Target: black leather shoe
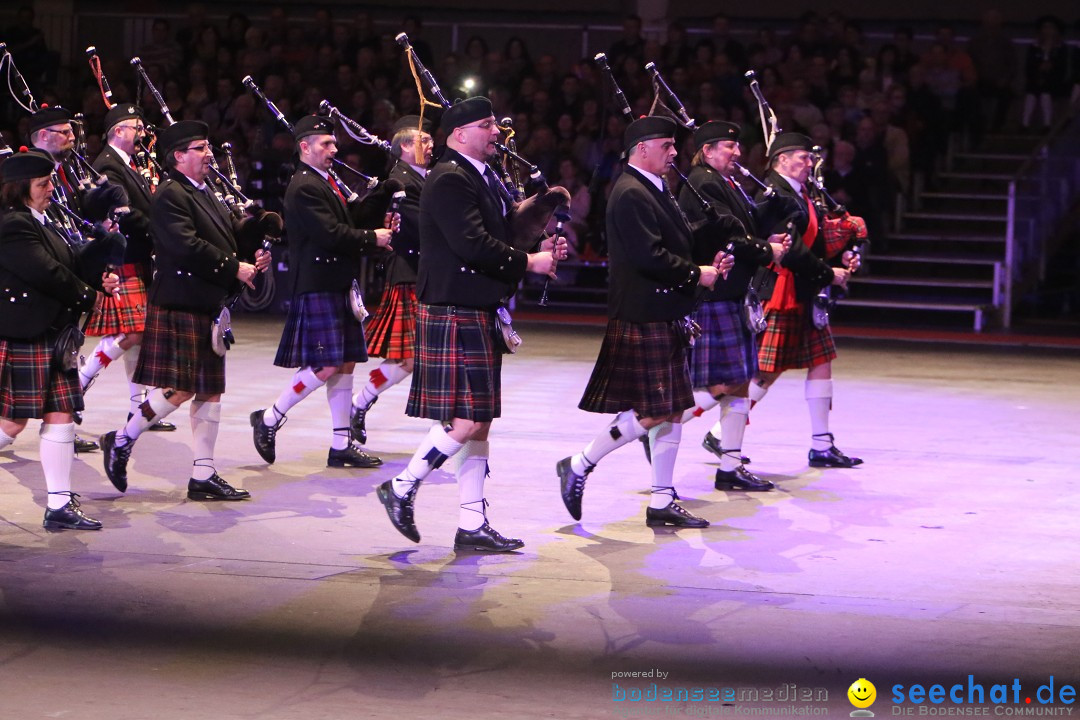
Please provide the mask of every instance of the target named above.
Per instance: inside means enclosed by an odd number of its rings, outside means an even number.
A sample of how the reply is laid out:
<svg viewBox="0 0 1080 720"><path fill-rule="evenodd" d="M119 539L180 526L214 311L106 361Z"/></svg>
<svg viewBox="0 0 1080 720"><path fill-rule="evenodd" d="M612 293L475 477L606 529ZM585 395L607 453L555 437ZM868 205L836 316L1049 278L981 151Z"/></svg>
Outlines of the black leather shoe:
<svg viewBox="0 0 1080 720"><path fill-rule="evenodd" d="M253 440L255 448L262 459L272 465L276 459L276 432L284 422L284 418L274 426L267 425L263 420L263 415L265 411L260 409L250 413L249 422L253 429Z"/></svg>
<svg viewBox="0 0 1080 720"><path fill-rule="evenodd" d="M725 451L721 446L720 439L713 435L711 431L706 433L702 442L702 446L713 454L719 459L723 459L725 454L729 454L743 464L751 462L748 457L735 454L740 452L738 449Z"/></svg>
<svg viewBox="0 0 1080 720"><path fill-rule="evenodd" d="M250 499L250 493L243 489L233 487L215 473L209 479L203 480L189 479L187 496L189 500L206 501L238 501Z"/></svg>
<svg viewBox="0 0 1080 720"><path fill-rule="evenodd" d="M148 427L146 431L159 432L168 432L175 431L178 427L174 424L163 420L155 423ZM133 413L129 412L127 418L129 422L133 418Z"/></svg>
<svg viewBox="0 0 1080 720"><path fill-rule="evenodd" d="M414 484L404 497L399 497L393 492L392 481L388 480L377 487L377 496L384 506L392 524L402 535L416 543L420 543L420 535L414 523L414 500L419 483Z"/></svg>
<svg viewBox="0 0 1080 720"><path fill-rule="evenodd" d="M122 447L116 447L116 431L110 431L100 437L103 449L103 455L104 467L107 477L117 490L121 492L126 492L128 486L127 477L127 465L134 443L130 441Z"/></svg>
<svg viewBox="0 0 1080 720"><path fill-rule="evenodd" d="M350 445L346 449L338 450L331 448L328 454L327 467L344 467L373 468L381 466L383 462L381 458L368 454L354 445Z"/></svg>
<svg viewBox="0 0 1080 720"><path fill-rule="evenodd" d="M577 475L572 468L570 456L557 462L556 471L560 480L560 490L564 505L574 520L580 520L582 512L582 499L588 470L585 475Z"/></svg>
<svg viewBox="0 0 1080 720"><path fill-rule="evenodd" d="M350 433L353 441L362 445L367 442L366 425L366 414L379 398L377 397L364 407L353 405L350 418Z"/></svg>
<svg viewBox="0 0 1080 720"><path fill-rule="evenodd" d="M88 440L76 435L74 442L74 448L76 453L86 453L98 450L100 446L96 442Z"/></svg>
<svg viewBox="0 0 1080 720"><path fill-rule="evenodd" d="M63 507L59 509L46 509L43 522L43 527L50 530L59 529L92 530L98 530L102 529L102 523L84 514L77 499L78 494L64 492L70 496L69 502Z"/></svg>
<svg viewBox="0 0 1080 720"><path fill-rule="evenodd" d="M641 442L646 459L649 464L651 464L651 448L649 436L647 433L639 438L639 442Z"/></svg>
<svg viewBox="0 0 1080 720"><path fill-rule="evenodd" d="M849 468L863 464L863 459L856 457L849 457L843 454L833 443L834 438L831 432L813 436L817 438L829 439L830 445L829 449L821 451L811 449L808 454L809 466L814 467Z"/></svg>
<svg viewBox="0 0 1080 720"><path fill-rule="evenodd" d="M653 527L671 525L676 527L697 528L704 528L710 525L707 520L694 516L673 501L666 508L656 509L650 507L646 509L646 526Z"/></svg>
<svg viewBox="0 0 1080 720"><path fill-rule="evenodd" d="M733 471L716 470L715 479L715 489L720 490L757 491L770 491L776 486L770 481L761 479L741 465Z"/></svg>
<svg viewBox="0 0 1080 720"><path fill-rule="evenodd" d="M521 539L513 538L506 538L493 528L485 521L481 527L472 531L468 531L458 528L455 536L454 547L455 551L468 550L487 552L506 552L521 549L525 545Z"/></svg>
<svg viewBox="0 0 1080 720"><path fill-rule="evenodd" d="M83 421L83 411L73 411L72 416L73 414L73 422L77 425L81 425ZM130 420L130 413L129 418Z"/></svg>

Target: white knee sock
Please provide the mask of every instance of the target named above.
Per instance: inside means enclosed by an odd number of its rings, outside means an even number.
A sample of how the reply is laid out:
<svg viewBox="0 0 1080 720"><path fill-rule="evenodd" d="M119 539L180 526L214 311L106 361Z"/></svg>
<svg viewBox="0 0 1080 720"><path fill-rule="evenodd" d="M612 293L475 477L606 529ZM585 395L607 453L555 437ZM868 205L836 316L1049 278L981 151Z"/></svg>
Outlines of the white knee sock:
<svg viewBox="0 0 1080 720"><path fill-rule="evenodd" d="M308 367L301 369L294 374L289 386L281 394L272 406L264 411L263 421L267 426L277 426L290 409L317 389L326 383L316 376L314 369Z"/></svg>
<svg viewBox="0 0 1080 720"><path fill-rule="evenodd" d="M193 440L194 457L191 478L198 480L207 480L215 474L214 456L221 415L221 402L192 401L190 408L190 416Z"/></svg>
<svg viewBox="0 0 1080 720"><path fill-rule="evenodd" d="M763 399L768 392L769 388L761 386L755 381L751 381L749 385L749 389L748 391L751 408Z"/></svg>
<svg viewBox="0 0 1080 720"><path fill-rule="evenodd" d="M812 442L812 449L821 451L828 450L832 443L828 438L818 437L829 433L829 416L833 393L833 380L813 380L807 379L805 383L805 396L808 406L811 424Z"/></svg>
<svg viewBox="0 0 1080 720"><path fill-rule="evenodd" d="M55 494L69 492L71 488L70 476L74 458L75 426L73 422L58 424L42 424L40 431L40 456L42 468L48 492L48 508L57 509L64 507L71 498L65 494Z"/></svg>
<svg viewBox="0 0 1080 720"><path fill-rule="evenodd" d="M674 500L673 474L683 427L677 423L665 422L649 430L649 437L651 452L652 491L649 506L655 509L661 509L666 507Z"/></svg>
<svg viewBox="0 0 1080 720"><path fill-rule="evenodd" d="M15 440L15 438L6 434L1 428L0 430L0 450L4 449L11 445Z"/></svg>
<svg viewBox="0 0 1080 720"><path fill-rule="evenodd" d="M124 365L125 373L128 379L129 387L129 396L130 400L129 411L133 416L139 412L139 407L145 398L146 386L133 382L133 377L138 361L141 345L135 345L127 350L122 357Z"/></svg>
<svg viewBox="0 0 1080 720"><path fill-rule="evenodd" d="M571 459L571 465L574 472L579 475L583 475L609 453L646 434L646 430L640 423L632 410L620 412L607 429L596 436L581 453L575 454Z"/></svg>
<svg viewBox="0 0 1080 720"><path fill-rule="evenodd" d="M344 450L349 446L350 438L350 416L352 399L353 375L339 372L330 377L326 382L326 394L331 416L332 428L331 448L338 450Z"/></svg>
<svg viewBox="0 0 1080 720"><path fill-rule="evenodd" d="M370 372L368 381L355 396L352 402L356 407L367 408L379 395L408 377L411 373L405 370L402 364L396 361L386 360Z"/></svg>
<svg viewBox="0 0 1080 720"><path fill-rule="evenodd" d="M741 463L741 450L750 408L750 403L748 398L737 397L725 395L720 402L721 406L721 417L711 430L712 434L720 440L721 449L726 451L721 458L721 470L730 472L735 470Z"/></svg>
<svg viewBox="0 0 1080 720"><path fill-rule="evenodd" d="M86 359L85 363L79 370L80 381L81 387L85 390L90 383L101 371L125 352L120 346L120 342L124 340L127 335L121 334L107 336L102 338L92 352Z"/></svg>
<svg viewBox="0 0 1080 720"><path fill-rule="evenodd" d="M456 455L464 445L452 438L442 425L435 425L429 431L402 472L392 480L393 490L398 497L403 497L418 483L429 475L431 471L441 466L445 460Z"/></svg>
<svg viewBox="0 0 1080 720"><path fill-rule="evenodd" d="M178 407L166 400L163 389L155 388L148 393L146 398L124 427L116 436L116 446L122 447L135 440L152 425L175 411Z"/></svg>
<svg viewBox="0 0 1080 720"><path fill-rule="evenodd" d="M681 418L681 422L685 423L700 416L717 405L720 401L705 389L695 389L693 395L696 404L684 412Z"/></svg>
<svg viewBox="0 0 1080 720"><path fill-rule="evenodd" d="M488 441L468 441L456 456L457 472L456 471L459 493L459 528L470 531L480 528L485 520L484 497L484 484L489 472L488 462L490 445Z"/></svg>

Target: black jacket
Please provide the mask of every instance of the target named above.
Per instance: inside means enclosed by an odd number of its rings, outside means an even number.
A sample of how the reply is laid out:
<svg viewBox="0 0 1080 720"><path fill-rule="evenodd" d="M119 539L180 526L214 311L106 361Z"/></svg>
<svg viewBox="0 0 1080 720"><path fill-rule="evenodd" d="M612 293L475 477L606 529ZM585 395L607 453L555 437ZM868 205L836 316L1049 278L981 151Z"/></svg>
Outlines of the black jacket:
<svg viewBox="0 0 1080 720"><path fill-rule="evenodd" d="M791 222L795 231L790 248L781 265L792 272L795 278L796 298L801 302L807 302L823 288L831 284L834 277L833 269L823 260L825 243L822 229L826 217L808 206L805 199L797 193L788 181L773 170L766 173L765 182L775 189L778 198L786 198L790 201L787 207L791 209L787 217L778 219L772 228L768 229L769 234L785 231L787 223ZM818 232L811 246L804 244L802 237L809 225L810 211L817 212Z"/></svg>
<svg viewBox="0 0 1080 720"><path fill-rule="evenodd" d="M683 317L693 311L701 270L692 258L693 231L675 202L631 166L627 166L615 183L607 205L606 222L609 257L608 317L639 323L669 321Z"/></svg>
<svg viewBox="0 0 1080 720"><path fill-rule="evenodd" d="M284 203L286 232L288 239L294 296L310 292L346 291L358 273L360 255L376 248L375 231L358 228L357 219L327 181L312 168L301 161L287 188Z"/></svg>
<svg viewBox="0 0 1080 720"><path fill-rule="evenodd" d="M80 313L91 310L96 300L96 287L100 287L100 271L94 272L82 263L78 255L55 230L41 225L27 207L6 210L0 225L0 306L0 337L26 340L42 337L50 330L57 330L74 321Z"/></svg>
<svg viewBox="0 0 1080 720"><path fill-rule="evenodd" d="M448 147L426 178L420 200L420 256L417 285L418 298L423 303L437 305L454 305L491 310L511 293L525 275L528 261L526 251L512 246L510 229L502 204L470 161Z"/></svg>
<svg viewBox="0 0 1080 720"><path fill-rule="evenodd" d="M420 197L426 179L406 162L399 160L391 170L388 179L395 179L402 183L406 195L399 207L400 227L392 242L394 252L387 261L386 279L387 285L416 282L419 262L419 225Z"/></svg>
<svg viewBox="0 0 1080 720"><path fill-rule="evenodd" d="M150 210L152 195L148 182L125 162L111 145L106 145L105 149L98 155L93 164L94 168L107 176L109 182L124 189L130 211L120 219L120 229L127 239L127 245L124 258L124 263L138 263L150 267L153 245L150 235Z"/></svg>
<svg viewBox="0 0 1080 720"><path fill-rule="evenodd" d="M208 191L199 191L188 178L174 169L160 185L153 197L151 208L151 227L155 256L155 273L149 293L149 302L165 308L215 314L228 296L238 291L241 286L237 278L240 256L250 263L257 245L245 232L251 225L236 220L226 213Z"/></svg>
<svg viewBox="0 0 1080 720"><path fill-rule="evenodd" d="M708 166L698 165L691 169L688 180L721 216L736 221L729 226L718 226L712 238L704 242L695 239L693 256L698 265L710 264L718 250L732 244L735 263L726 280L719 279L713 289L705 292L704 301L740 300L745 296L747 288L758 269L772 261L772 249L759 229L757 206L737 187L732 187L728 180ZM680 191L679 204L692 222L704 221L706 216L701 203L685 185Z"/></svg>

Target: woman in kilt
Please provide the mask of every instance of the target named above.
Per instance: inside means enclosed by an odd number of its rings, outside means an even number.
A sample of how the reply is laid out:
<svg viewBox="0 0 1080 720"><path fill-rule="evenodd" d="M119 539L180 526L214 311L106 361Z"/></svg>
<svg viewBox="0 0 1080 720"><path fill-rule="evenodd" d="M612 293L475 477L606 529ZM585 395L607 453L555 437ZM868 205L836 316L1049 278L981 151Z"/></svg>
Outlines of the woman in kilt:
<svg viewBox="0 0 1080 720"><path fill-rule="evenodd" d="M214 457L221 412L221 397L225 389L225 358L214 351L211 341L212 325L222 306L245 285L252 287L255 275L268 269L271 255L257 247L265 235L281 234L281 217L259 210L259 215L236 220L209 194L206 184L212 157L206 124L196 121L179 121L160 132L157 145L165 154L168 176L155 193L151 210L156 268L150 291L146 325L134 381L154 388L122 430L107 433L101 437L106 474L120 492L127 491L127 464L138 437L189 400L194 456L187 492L188 499L203 501L232 501L249 499L249 492L233 487L217 474ZM253 264L240 258L253 258Z"/></svg>
<svg viewBox="0 0 1080 720"><path fill-rule="evenodd" d="M432 154L432 140L426 120L421 130L419 116L411 115L401 118L394 126L394 134L391 142L393 154L399 158L388 177L401 183L405 196L399 207L400 226L393 239L395 251L386 261L386 294L366 326L368 356L385 359L380 365L369 373L369 379L353 399L351 426L353 437L362 444L366 442L366 414L382 393L408 377L413 372L417 305L416 284L419 256L419 200Z"/></svg>
<svg viewBox="0 0 1080 720"><path fill-rule="evenodd" d="M849 274L859 268L859 256L849 249L856 237L865 237L865 221L845 213L839 217L830 217L819 211L809 198L805 186L812 168L811 139L798 133L783 133L776 138L769 150L770 168L765 178L779 196L794 200L795 211L786 221L792 223L797 234L781 268L774 291L765 306L767 327L762 337L758 356L759 374L750 387L750 400L758 403L782 372L792 369L806 369L805 394L811 422L811 447L808 456L810 466L849 468L861 464L862 459L845 455L835 446L829 423L833 393L831 362L837 355L829 326L817 327L812 323L812 310L817 292L831 284L846 287Z"/></svg>
<svg viewBox="0 0 1080 720"><path fill-rule="evenodd" d="M606 215L610 264L608 324L600 352L579 408L602 414L618 413L617 417L580 452L556 463L562 499L573 519L580 520L585 479L601 459L614 450L648 433L652 464L652 490L645 520L648 526L707 527L708 521L692 515L675 502L673 474L681 433L681 414L694 404L687 362L684 318L692 311L699 286L710 288L731 268L732 258L717 254L709 265L697 266L692 259L693 230L662 179L675 155L675 122L663 117L647 117L632 122L625 132L624 146L629 155L627 167L612 188Z"/></svg>
<svg viewBox="0 0 1080 720"><path fill-rule="evenodd" d="M9 446L31 418L41 418L40 458L48 494L43 526L49 529L98 530L102 524L84 514L71 487L70 476L74 455L74 412L84 409L77 368L58 370L51 359L59 332L93 307L98 294L87 281L96 279L98 272L77 255L45 216L53 190L53 160L44 152L33 150L11 156L3 163L0 201L5 211L0 227L0 300L6 309L0 315L0 449ZM116 292L118 277L103 274L101 286L109 293Z"/></svg>
<svg viewBox="0 0 1080 720"><path fill-rule="evenodd" d="M705 295L703 303L694 315L702 333L691 353L691 381L694 388L695 406L683 414L684 423L720 404L721 417L704 437L703 446L717 456L721 464L715 475L715 487L720 490L766 491L774 487L771 482L759 478L747 470L741 450L750 407L748 397L749 383L757 374L756 333L749 329L744 314L744 303L751 281L771 262L780 263L791 243L790 237L782 232L763 239L759 226L760 211L733 179L735 164L741 156L739 144L739 126L728 122L707 122L694 133L696 151L688 181L730 225L724 231L695 242L694 255L696 261L707 262L719 248L731 242L735 264L729 276ZM701 203L690 187L683 186L679 196L680 204L692 222L705 220L706 216Z"/></svg>
<svg viewBox="0 0 1080 720"><path fill-rule="evenodd" d="M389 246L392 234L390 229L371 230L358 228L337 186L328 173L338 149L330 118L308 115L297 122L294 129L301 162L286 191L284 206L293 271L293 298L274 364L280 367L299 368L272 406L250 413L255 449L266 462L273 463L276 458L276 435L290 409L324 384L331 415L331 441L327 459L327 466L371 468L382 464L381 460L362 451L350 442L350 417L354 363L367 361L362 325L349 309L348 294L358 271L361 254Z"/></svg>

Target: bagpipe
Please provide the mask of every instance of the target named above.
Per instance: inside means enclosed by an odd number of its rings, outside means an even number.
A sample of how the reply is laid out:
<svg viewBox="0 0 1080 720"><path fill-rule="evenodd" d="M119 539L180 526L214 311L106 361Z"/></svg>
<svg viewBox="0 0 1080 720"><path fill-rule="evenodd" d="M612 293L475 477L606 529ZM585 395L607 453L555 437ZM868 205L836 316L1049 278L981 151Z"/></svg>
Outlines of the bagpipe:
<svg viewBox="0 0 1080 720"><path fill-rule="evenodd" d="M156 160L154 149L155 140L152 135L149 143L145 142L147 133L136 135L135 142L136 151L132 158L138 173L144 178L153 193L160 181L161 169ZM112 91L107 79L101 67L101 62L95 46L88 46L86 52L91 72L99 87L104 105L107 110L115 106L112 96Z"/></svg>

